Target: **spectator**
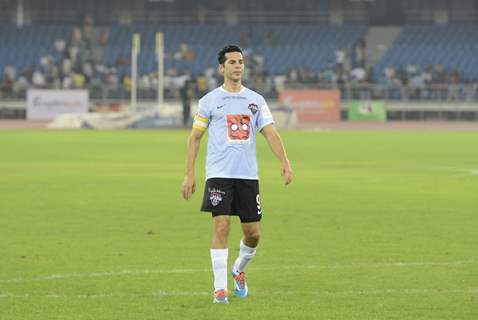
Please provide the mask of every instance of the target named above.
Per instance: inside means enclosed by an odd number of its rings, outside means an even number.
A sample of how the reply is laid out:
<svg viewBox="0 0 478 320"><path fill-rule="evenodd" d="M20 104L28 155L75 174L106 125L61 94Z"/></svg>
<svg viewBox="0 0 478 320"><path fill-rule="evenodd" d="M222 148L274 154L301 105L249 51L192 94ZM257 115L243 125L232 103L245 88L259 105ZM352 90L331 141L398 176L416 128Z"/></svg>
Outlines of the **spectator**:
<svg viewBox="0 0 478 320"><path fill-rule="evenodd" d="M190 84L190 80L185 80L183 85L180 90L180 97L182 105L183 123L184 128L189 127L190 119L191 102L193 97L192 89L191 88Z"/></svg>
<svg viewBox="0 0 478 320"><path fill-rule="evenodd" d="M356 84L360 84L366 81L366 72L364 68L360 66L356 66L351 72L352 81Z"/></svg>
<svg viewBox="0 0 478 320"><path fill-rule="evenodd" d="M450 76L448 80L448 100L457 100L459 99L460 91L461 87L460 89L461 78L459 73L457 70L453 70L450 75Z"/></svg>
<svg viewBox="0 0 478 320"><path fill-rule="evenodd" d="M28 72L24 70L18 78L13 88L15 96L20 98L24 98L26 97L26 93L30 85L28 81Z"/></svg>
<svg viewBox="0 0 478 320"><path fill-rule="evenodd" d="M81 89L85 87L85 80L86 82L85 76L81 73L73 73L72 76L73 87L76 89Z"/></svg>
<svg viewBox="0 0 478 320"><path fill-rule="evenodd" d="M197 93L199 97L201 97L207 93L208 89L208 81L206 75L203 73L196 78L196 83Z"/></svg>
<svg viewBox="0 0 478 320"><path fill-rule="evenodd" d="M32 77L32 83L35 88L46 88L46 83L45 78L43 74L40 70L36 70L33 74Z"/></svg>
<svg viewBox="0 0 478 320"><path fill-rule="evenodd" d="M335 59L336 63L337 73L339 73L343 72L345 65L346 54L344 49L342 48L338 48L335 52Z"/></svg>

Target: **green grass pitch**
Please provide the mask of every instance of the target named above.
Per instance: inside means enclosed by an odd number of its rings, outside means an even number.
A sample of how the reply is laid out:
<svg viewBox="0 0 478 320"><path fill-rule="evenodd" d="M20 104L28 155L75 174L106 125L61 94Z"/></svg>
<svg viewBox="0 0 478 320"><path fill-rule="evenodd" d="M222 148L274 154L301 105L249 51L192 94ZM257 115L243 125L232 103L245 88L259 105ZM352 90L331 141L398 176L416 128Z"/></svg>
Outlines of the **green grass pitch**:
<svg viewBox="0 0 478 320"><path fill-rule="evenodd" d="M186 131L1 131L0 136L0 319L115 319L473 319L478 319L478 132L286 132L282 134L293 166L294 178L292 185L284 188L279 172L279 165L262 137L257 140L263 210L263 236L257 256L248 269L250 297L242 301L232 297L229 305L213 305L209 252L212 218L198 210L203 190L205 139L196 166L198 187L193 199L187 202L180 198L180 187L183 180ZM238 220L233 220L229 264L235 259L240 235Z"/></svg>

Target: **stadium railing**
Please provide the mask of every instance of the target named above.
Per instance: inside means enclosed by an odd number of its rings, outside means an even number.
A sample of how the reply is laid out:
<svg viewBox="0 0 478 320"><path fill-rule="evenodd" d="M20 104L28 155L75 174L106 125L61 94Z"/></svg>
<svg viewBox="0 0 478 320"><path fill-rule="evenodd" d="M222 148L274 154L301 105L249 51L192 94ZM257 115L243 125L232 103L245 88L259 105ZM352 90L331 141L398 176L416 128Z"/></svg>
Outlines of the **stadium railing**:
<svg viewBox="0 0 478 320"><path fill-rule="evenodd" d="M415 87L408 85L391 85L387 86L375 84L368 84L364 83L358 84L344 84L310 83L293 82L287 81L284 86L284 89L336 89L340 90L342 100L379 100L405 102L409 101L420 102L448 102L452 101L465 102L478 102L478 83L458 84L432 84L420 87ZM88 86L83 89L89 90L91 99L98 101L123 100L130 100L130 92L122 87L112 88L104 85L102 86ZM153 101L157 99L157 88L143 88L139 87L137 93L138 100ZM21 91L5 93L0 91L0 101L20 101L26 99L26 89ZM278 99L278 92L273 86L259 88L255 87L253 82L244 84L261 93L268 99ZM168 100L173 100L177 99L177 89L165 88L165 92L164 97ZM203 94L197 90L195 96L199 98Z"/></svg>
<svg viewBox="0 0 478 320"><path fill-rule="evenodd" d="M219 24L227 24L228 16L224 10L215 10L209 9L201 13L200 11L193 11L186 13L181 10L116 10L105 15L100 14L97 19L98 24L114 24L118 23L133 24L159 24L196 23ZM330 11L324 10L294 10L269 10L265 11L245 10L240 10L233 12L237 19L237 23L243 24L254 23L306 23L325 24L330 23L331 17ZM53 9L51 10L34 10L29 12L29 18L32 23L48 24L55 23L60 23L69 24L73 21L77 21L78 14L75 10ZM344 23L366 23L368 19L366 9L343 9L343 16Z"/></svg>
<svg viewBox="0 0 478 320"><path fill-rule="evenodd" d="M405 15L407 24L420 23L432 23L433 21L433 13L431 10L427 10L407 9Z"/></svg>
<svg viewBox="0 0 478 320"><path fill-rule="evenodd" d="M421 86L403 85L390 85L368 84L364 83L362 84L348 84L337 87L341 90L342 98L349 99L354 99L365 100L374 99L398 101L407 101L411 100L416 101L478 101L478 83L460 84L430 84Z"/></svg>
<svg viewBox="0 0 478 320"><path fill-rule="evenodd" d="M432 10L418 9L409 9L405 11L406 23L409 24L416 24L433 23L434 19L434 14ZM449 22L454 23L465 23L474 22L478 21L478 14L476 11L452 9L448 12L449 16Z"/></svg>

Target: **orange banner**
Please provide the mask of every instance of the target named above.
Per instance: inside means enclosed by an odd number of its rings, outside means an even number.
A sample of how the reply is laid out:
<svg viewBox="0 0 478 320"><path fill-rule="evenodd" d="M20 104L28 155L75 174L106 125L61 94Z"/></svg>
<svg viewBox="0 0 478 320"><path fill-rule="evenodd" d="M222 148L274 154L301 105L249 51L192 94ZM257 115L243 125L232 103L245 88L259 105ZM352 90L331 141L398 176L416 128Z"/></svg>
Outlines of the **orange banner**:
<svg viewBox="0 0 478 320"><path fill-rule="evenodd" d="M340 90L285 90L280 93L279 99L280 105L293 109L297 115L298 123L310 122L329 121L340 121Z"/></svg>

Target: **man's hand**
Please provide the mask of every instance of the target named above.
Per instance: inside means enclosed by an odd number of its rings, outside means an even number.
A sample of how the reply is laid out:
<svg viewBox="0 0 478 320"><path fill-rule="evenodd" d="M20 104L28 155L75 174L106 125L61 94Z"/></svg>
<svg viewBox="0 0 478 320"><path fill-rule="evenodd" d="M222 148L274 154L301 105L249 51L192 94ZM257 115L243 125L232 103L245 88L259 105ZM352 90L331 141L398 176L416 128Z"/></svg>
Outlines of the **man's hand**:
<svg viewBox="0 0 478 320"><path fill-rule="evenodd" d="M194 193L196 188L196 184L194 175L186 175L182 186L182 195L185 200L189 200L192 196Z"/></svg>
<svg viewBox="0 0 478 320"><path fill-rule="evenodd" d="M288 160L286 160L281 163L281 175L284 179L285 185L287 185L291 183L292 181L292 170L290 164Z"/></svg>

